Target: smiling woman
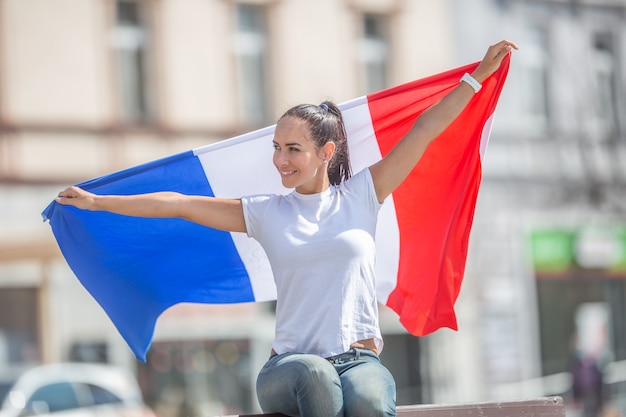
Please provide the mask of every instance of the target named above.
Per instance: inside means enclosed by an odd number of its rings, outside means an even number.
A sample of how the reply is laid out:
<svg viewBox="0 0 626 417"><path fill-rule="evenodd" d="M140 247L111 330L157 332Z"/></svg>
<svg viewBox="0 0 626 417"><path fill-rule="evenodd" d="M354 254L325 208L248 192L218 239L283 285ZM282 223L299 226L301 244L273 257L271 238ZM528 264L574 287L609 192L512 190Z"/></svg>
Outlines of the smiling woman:
<svg viewBox="0 0 626 417"><path fill-rule="evenodd" d="M309 194L318 193L326 189L330 185L336 185L350 176L346 135L340 110L333 103L325 102L319 106L307 105L299 105L287 111L277 123L274 140L274 151L273 161L281 176L283 184L286 188L295 188L300 194Z"/></svg>
<svg viewBox="0 0 626 417"><path fill-rule="evenodd" d="M298 105L290 109L279 119L276 129L274 143L280 138L286 141L285 145L293 142L294 138L306 139L316 147L314 153L328 166L324 166L330 185L337 185L351 176L351 172L348 149L346 132L342 114L335 104L329 101L325 101L318 106L307 104ZM276 154L273 160L276 166Z"/></svg>
<svg viewBox="0 0 626 417"><path fill-rule="evenodd" d="M378 315L375 269L376 248L374 236L382 203L405 179L418 163L429 144L455 120L481 88L481 83L499 68L504 58L517 45L505 40L490 47L481 63L437 103L421 113L411 128L383 158L351 175L345 128L341 112L332 102L325 102L318 106L308 104L292 107L278 120L273 141L274 151L273 162L281 177L283 185L295 190L288 194L246 195L237 200L163 192L125 196L99 196L73 186L63 191L55 201L90 210L102 210L131 216L181 218L217 229L245 233L260 243L270 263L277 291L275 337L270 358L258 375L257 392L263 412L278 412L289 415L310 416L395 416L396 388L394 378L377 356L383 347Z"/></svg>

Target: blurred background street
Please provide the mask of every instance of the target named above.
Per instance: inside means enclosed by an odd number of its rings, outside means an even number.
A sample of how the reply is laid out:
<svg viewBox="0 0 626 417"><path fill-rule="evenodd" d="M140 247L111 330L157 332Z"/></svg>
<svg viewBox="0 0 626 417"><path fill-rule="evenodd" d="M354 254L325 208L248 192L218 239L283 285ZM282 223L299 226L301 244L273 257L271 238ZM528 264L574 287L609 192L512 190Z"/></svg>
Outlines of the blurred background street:
<svg viewBox="0 0 626 417"><path fill-rule="evenodd" d="M0 406L3 399L2 382L32 366L65 362L99 363L128 373L137 382L144 402L159 417L201 417L259 411L254 388L257 373L269 354L273 333L273 303L220 306L180 304L161 315L146 363L138 363L107 317L77 280L61 256L49 226L41 221L40 213L63 187L270 125L291 105L332 100L339 103L362 95L480 60L489 45L507 37L521 47L513 56L483 165L483 179L474 221L463 288L456 308L460 331L440 330L421 339L408 335L392 312L380 307L385 346L381 356L398 381L398 404L441 403L515 399L561 394L569 417L626 416L626 0L0 0L0 321ZM39 415L54 411L39 400L31 410Z"/></svg>

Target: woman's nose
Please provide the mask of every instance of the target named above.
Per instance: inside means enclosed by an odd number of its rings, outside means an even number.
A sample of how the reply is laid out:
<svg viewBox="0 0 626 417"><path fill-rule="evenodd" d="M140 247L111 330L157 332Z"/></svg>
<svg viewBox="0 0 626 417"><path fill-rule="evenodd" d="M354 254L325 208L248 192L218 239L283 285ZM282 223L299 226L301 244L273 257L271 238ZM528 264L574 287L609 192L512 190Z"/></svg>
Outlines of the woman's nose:
<svg viewBox="0 0 626 417"><path fill-rule="evenodd" d="M284 154L281 150L276 150L274 153L274 162L276 166L281 166L286 164L287 160L287 159Z"/></svg>

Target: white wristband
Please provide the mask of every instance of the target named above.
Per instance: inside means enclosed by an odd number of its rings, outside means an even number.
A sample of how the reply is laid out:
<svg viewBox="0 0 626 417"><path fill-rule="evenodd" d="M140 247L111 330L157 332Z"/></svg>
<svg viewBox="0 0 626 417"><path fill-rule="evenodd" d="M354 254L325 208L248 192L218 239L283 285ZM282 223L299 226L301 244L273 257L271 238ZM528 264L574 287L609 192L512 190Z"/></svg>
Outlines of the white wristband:
<svg viewBox="0 0 626 417"><path fill-rule="evenodd" d="M465 82L470 86L473 88L475 93L478 93L482 87L481 83L480 83L468 73L465 73L460 80L461 82Z"/></svg>

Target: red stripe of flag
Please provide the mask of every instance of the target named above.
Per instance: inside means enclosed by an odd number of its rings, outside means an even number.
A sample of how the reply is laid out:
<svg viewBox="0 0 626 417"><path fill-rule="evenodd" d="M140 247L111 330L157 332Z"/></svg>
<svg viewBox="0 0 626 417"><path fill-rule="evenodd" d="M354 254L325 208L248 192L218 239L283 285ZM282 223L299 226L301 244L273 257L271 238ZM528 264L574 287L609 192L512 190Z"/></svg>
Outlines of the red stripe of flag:
<svg viewBox="0 0 626 417"><path fill-rule="evenodd" d="M400 252L397 285L388 298L387 305L399 314L401 323L414 335L424 335L443 327L458 329L454 306L460 290L466 262L468 243L481 176L480 145L484 127L494 111L508 72L510 59L506 57L499 70L483 83L483 87L457 119L431 144L413 171L393 195L400 233ZM384 157L406 133L420 114L459 84L459 80L465 72L471 73L479 63L475 63L367 96L368 103L381 153Z"/></svg>

